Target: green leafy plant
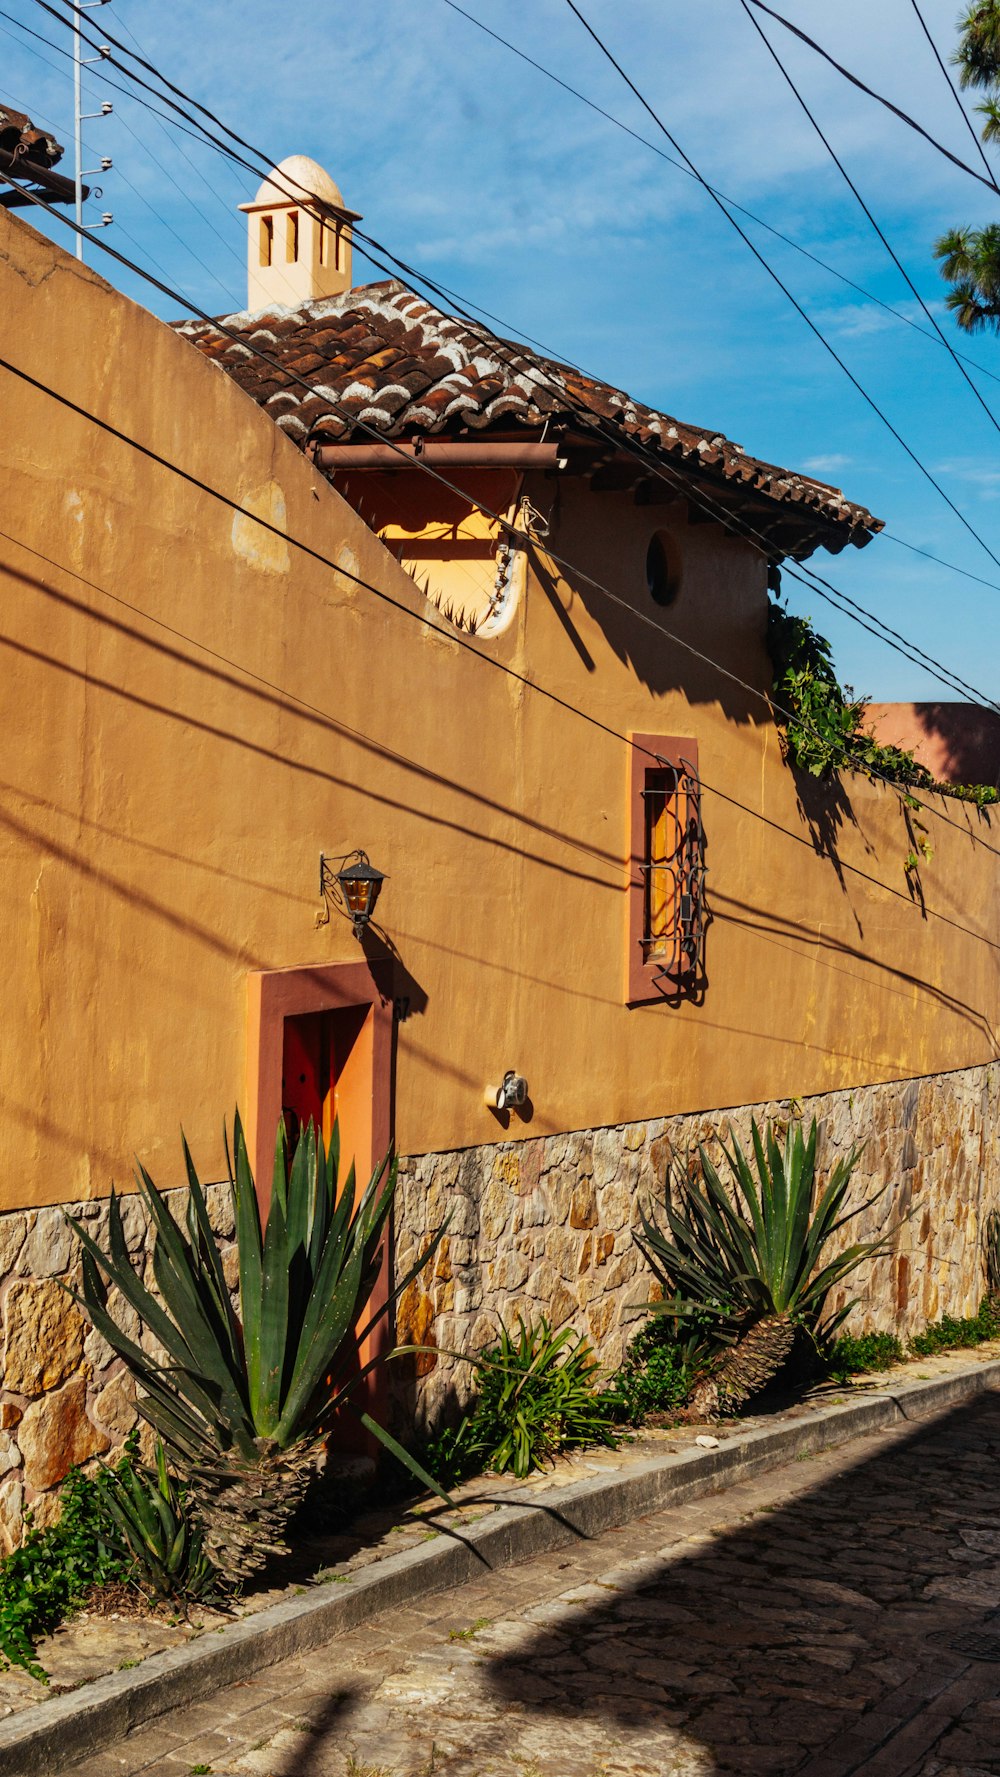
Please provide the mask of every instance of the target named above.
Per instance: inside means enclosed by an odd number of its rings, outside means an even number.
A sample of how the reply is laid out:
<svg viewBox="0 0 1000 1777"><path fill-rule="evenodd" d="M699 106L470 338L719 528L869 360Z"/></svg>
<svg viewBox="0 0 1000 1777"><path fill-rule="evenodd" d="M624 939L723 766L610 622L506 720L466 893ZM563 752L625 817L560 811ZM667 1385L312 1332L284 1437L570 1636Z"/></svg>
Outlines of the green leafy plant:
<svg viewBox="0 0 1000 1777"><path fill-rule="evenodd" d="M128 1579L153 1599L206 1600L219 1592L218 1574L204 1551L204 1529L189 1513L183 1493L169 1474L162 1442L157 1440L154 1470L131 1466L109 1475L104 1496L105 1508L119 1534L121 1554L128 1564Z"/></svg>
<svg viewBox="0 0 1000 1777"><path fill-rule="evenodd" d="M228 1171L238 1249L238 1313L233 1307L202 1187L185 1141L184 1152L189 1186L185 1235L141 1164L136 1181L154 1232L152 1266L158 1297L132 1267L116 1194L109 1200L108 1251L98 1246L82 1223L71 1222L83 1250L81 1302L106 1341L122 1356L138 1383L137 1408L158 1433L189 1500L205 1527L205 1549L228 1581L247 1579L273 1553L286 1553L285 1531L307 1488L337 1413L348 1409L427 1486L435 1483L353 1397L360 1383L390 1352L360 1364L358 1348L430 1256L441 1233L375 1312L368 1312L384 1260L384 1241L396 1184L396 1163L383 1160L359 1194L352 1164L344 1181L339 1179L339 1136L336 1127L327 1151L310 1123L289 1162L283 1124L278 1127L269 1212L263 1229L243 1129L237 1112ZM108 1312L108 1278L137 1313L166 1355L158 1360L122 1332Z"/></svg>
<svg viewBox="0 0 1000 1777"><path fill-rule="evenodd" d="M950 228L933 246L944 279L952 286L945 301L961 328L972 334L988 326L995 330L1000 320L1000 225L991 221L980 227L962 226ZM959 21L960 35L958 50L951 60L957 65L962 88L977 88L987 96L975 108L983 120L981 134L984 142L995 145L1000 139L1000 7L995 0L975 0Z"/></svg>
<svg viewBox="0 0 1000 1777"><path fill-rule="evenodd" d="M826 1367L829 1379L842 1382L852 1375L882 1371L905 1360L906 1353L900 1340L892 1333L874 1332L857 1336L843 1335L834 1342Z"/></svg>
<svg viewBox="0 0 1000 1777"><path fill-rule="evenodd" d="M544 1466L561 1450L595 1443L616 1444L612 1403L595 1386L599 1366L589 1343L568 1326L554 1333L545 1317L528 1324L519 1315L514 1332L501 1325L499 1342L470 1360L476 1369L477 1397L473 1408L455 1429L442 1432L428 1446L427 1461L436 1472L456 1479L485 1467L501 1473L511 1470L519 1479Z"/></svg>
<svg viewBox="0 0 1000 1777"><path fill-rule="evenodd" d="M686 1325L664 1315L650 1319L630 1341L623 1363L608 1385L607 1394L616 1417L636 1426L653 1415L673 1417L682 1409L695 1386L711 1365L712 1349L703 1327Z"/></svg>
<svg viewBox="0 0 1000 1777"><path fill-rule="evenodd" d="M664 1301L651 1304L651 1310L694 1325L708 1326L717 1353L708 1376L694 1391L691 1403L704 1412L733 1411L773 1380L789 1360L801 1329L815 1348L827 1348L853 1303L824 1320L827 1296L865 1260L886 1249L885 1239L853 1244L822 1261L830 1242L866 1205L846 1213L845 1202L858 1155L856 1150L837 1162L823 1188L816 1188L817 1127L814 1119L806 1139L798 1123L788 1128L782 1150L773 1123L763 1133L752 1123L753 1165L735 1139L723 1147L733 1189L729 1194L703 1146L697 1150L701 1189L690 1174L679 1180L679 1206L665 1201L666 1232L643 1212L639 1245L664 1291Z"/></svg>
<svg viewBox="0 0 1000 1777"><path fill-rule="evenodd" d="M930 790L974 803L981 808L998 801L1000 794L994 786L955 785L937 782L929 770L917 761L912 751L879 743L864 725L867 699L856 697L850 686L842 686L837 676L829 641L817 632L809 619L788 612L783 605L773 600L769 602L767 644L772 663L775 718L784 731L786 749L792 765L816 778L825 778L844 770L861 770L904 788ZM923 839L907 852L907 872L918 869L920 852L928 862L931 852ZM911 810L919 809L920 803L911 797L907 803Z"/></svg>
<svg viewBox="0 0 1000 1777"><path fill-rule="evenodd" d="M964 1319L945 1315L910 1340L910 1349L915 1355L927 1357L948 1349L971 1347L1000 1337L1000 1307L986 1297L981 1304L976 1316Z"/></svg>
<svg viewBox="0 0 1000 1777"><path fill-rule="evenodd" d="M794 765L818 778L847 765L852 744L859 732L864 705L841 687L834 667L830 643L815 631L809 620L792 614L776 601L769 602L767 641L774 671L774 692L777 720L784 726L787 749Z"/></svg>
<svg viewBox="0 0 1000 1777"><path fill-rule="evenodd" d="M103 1468L92 1478L72 1469L60 1492L60 1517L55 1524L40 1530L26 1512L23 1543L0 1563L0 1659L5 1666L20 1666L39 1682L48 1683L47 1674L38 1659L38 1642L83 1604L92 1588L128 1580L129 1562L119 1544L107 1506L108 1488L131 1474L136 1442L132 1439L115 1470Z"/></svg>

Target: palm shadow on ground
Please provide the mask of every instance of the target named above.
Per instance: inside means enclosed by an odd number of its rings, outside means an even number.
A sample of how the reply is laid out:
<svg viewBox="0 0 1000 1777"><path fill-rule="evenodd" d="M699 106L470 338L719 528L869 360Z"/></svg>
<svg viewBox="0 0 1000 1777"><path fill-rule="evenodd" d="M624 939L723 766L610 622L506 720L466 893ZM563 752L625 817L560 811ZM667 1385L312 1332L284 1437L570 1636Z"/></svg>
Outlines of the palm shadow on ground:
<svg viewBox="0 0 1000 1777"><path fill-rule="evenodd" d="M590 1719L621 1733L639 1771L669 1768L684 1772L838 1777L857 1770L893 1777L951 1770L952 1745L974 1750L978 1729L960 1715L997 1690L1000 1665L976 1662L954 1640L989 1627L1000 1598L1000 1398L986 1395L915 1431L878 1455L727 1532L664 1548L634 1574L624 1570L585 1590L595 1596L589 1612L548 1606L536 1630L495 1653L483 1677L518 1711L579 1724ZM975 1758L975 1771L999 1769L995 1738L991 1759ZM923 1730L911 1722L936 1697ZM663 1762L673 1734L680 1763Z"/></svg>

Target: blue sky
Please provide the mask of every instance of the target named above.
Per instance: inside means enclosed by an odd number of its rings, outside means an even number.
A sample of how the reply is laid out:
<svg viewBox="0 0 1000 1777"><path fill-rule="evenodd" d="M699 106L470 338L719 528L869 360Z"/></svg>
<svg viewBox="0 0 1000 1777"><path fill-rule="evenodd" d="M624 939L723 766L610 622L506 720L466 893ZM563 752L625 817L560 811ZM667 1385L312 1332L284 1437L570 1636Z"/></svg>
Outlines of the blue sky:
<svg viewBox="0 0 1000 1777"><path fill-rule="evenodd" d="M761 457L831 480L886 520L887 531L994 584L981 586L885 540L812 565L994 699L1000 695L1000 570L910 462L694 181L520 62L440 0L333 0L291 7L255 0L111 0L90 21L142 46L149 58L274 160L303 151L325 164L373 234L405 258L562 356L680 418L721 430ZM586 0L583 9L708 179L842 273L925 326L914 301L735 0ZM116 216L105 237L215 314L244 305L244 220L235 209L258 182L102 83L100 68L87 71L91 110L110 97L114 115L85 126L92 156L114 156L99 205ZM1000 436L942 349L752 224L744 224L785 281L993 552L1000 558ZM1000 416L1000 343L990 334L969 341L946 317L930 244L948 224L996 219L1000 203L772 25L783 58L916 284L955 344L983 368L970 374ZM785 13L965 158L975 152L908 0L784 0ZM667 144L561 0L462 0L467 9L663 149ZM68 49L70 36L32 0L0 0L0 96L72 140L71 66L58 50L25 35L15 20ZM876 700L949 697L934 679L787 580L790 600L832 638L842 676ZM115 283L165 316L178 310L92 247L87 258ZM920 0L942 53L955 45L954 0ZM381 276L355 257L355 279Z"/></svg>

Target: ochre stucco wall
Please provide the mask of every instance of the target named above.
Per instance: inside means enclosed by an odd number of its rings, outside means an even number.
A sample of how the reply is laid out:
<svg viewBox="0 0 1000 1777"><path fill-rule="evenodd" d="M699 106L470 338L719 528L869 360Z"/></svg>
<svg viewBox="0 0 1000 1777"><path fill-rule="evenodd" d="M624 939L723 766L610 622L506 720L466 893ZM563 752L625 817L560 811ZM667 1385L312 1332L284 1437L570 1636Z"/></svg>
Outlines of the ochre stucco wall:
<svg viewBox="0 0 1000 1777"><path fill-rule="evenodd" d="M909 896L902 864L909 846L896 796L859 781L817 811L832 856L818 852L763 705L582 583L533 576L511 629L491 643L439 636L411 579L269 419L186 343L19 221L0 212L0 288L5 358L392 596L401 611L0 369L4 745L0 807L4 1040L0 1047L0 1209L82 1200L125 1182L136 1151L163 1185L180 1183L178 1127L183 1122L205 1176L222 1174L221 1121L244 1091L248 970L356 961L360 950L340 918L318 926L317 855L362 845L389 877L379 909L413 1010L398 1032L395 1133L402 1152L451 1151L501 1137L482 1090L510 1065L527 1075L535 1114L505 1133L512 1140L939 1072L989 1061L997 1051L997 827L949 803L959 833L929 820L934 857L921 871L925 909ZM628 747L474 656L508 665L611 728L697 737L706 793L711 928L705 1005L627 1009L623 1003ZM677 605L660 613L645 600L643 566L649 531L665 516L567 482L552 513L552 546L758 687L767 685L762 563L710 526L684 527L685 582ZM537 507L551 508L554 486L539 478L528 488Z"/></svg>

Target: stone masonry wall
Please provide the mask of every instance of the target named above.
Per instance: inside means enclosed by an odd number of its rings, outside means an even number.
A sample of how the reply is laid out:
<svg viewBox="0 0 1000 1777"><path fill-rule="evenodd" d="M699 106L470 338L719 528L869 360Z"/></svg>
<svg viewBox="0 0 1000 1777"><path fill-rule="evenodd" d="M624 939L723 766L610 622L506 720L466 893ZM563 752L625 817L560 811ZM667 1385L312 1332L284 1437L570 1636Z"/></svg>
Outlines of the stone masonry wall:
<svg viewBox="0 0 1000 1777"><path fill-rule="evenodd" d="M848 1327L911 1334L942 1314L974 1314L982 1293L981 1228L988 1209L1000 1206L1000 1062L948 1074L730 1110L681 1116L403 1160L396 1211L396 1275L402 1278L426 1239L449 1217L448 1231L429 1268L405 1291L398 1316L398 1338L443 1349L413 1361L408 1386L396 1388L401 1419L424 1427L469 1398L471 1367L443 1356L444 1349L474 1352L495 1339L499 1322L547 1314L557 1327L569 1322L589 1337L607 1370L616 1368L654 1282L633 1240L641 1205L650 1210L663 1200L668 1161L704 1143L719 1161L717 1138L732 1129L746 1147L752 1118L815 1117L820 1125L819 1161L824 1170L855 1145L866 1144L852 1182L851 1207L873 1201L844 1233L845 1244L889 1231L892 1250L861 1268L835 1306L857 1297Z"/></svg>
<svg viewBox="0 0 1000 1777"><path fill-rule="evenodd" d="M2 1386L0 1390L0 1555L20 1543L25 1506L29 1508L40 1527L56 1517L59 1489L71 1467L99 1456L114 1462L136 1420L133 1385L123 1365L77 1307L64 1286L79 1287L79 1248L60 1207L0 1215L0 1322L3 1338ZM228 1186L214 1185L205 1190L209 1216L223 1244L223 1263L231 1288L236 1283L236 1258ZM145 1254L145 1282L153 1288L147 1222L140 1199L130 1195L121 1200L123 1226L129 1250L136 1260ZM107 1203L89 1202L65 1206L100 1244L106 1244ZM108 1306L122 1330L150 1344L133 1309L113 1291ZM180 1221L186 1209L187 1191L165 1193L172 1214Z"/></svg>
<svg viewBox="0 0 1000 1777"><path fill-rule="evenodd" d="M734 1130L745 1143L751 1118L816 1117L821 1127L820 1158L823 1168L858 1143L866 1144L852 1187L853 1202L869 1205L845 1234L848 1241L889 1231L892 1251L861 1269L850 1292L859 1298L850 1326L912 1333L943 1313L971 1314L982 1296L981 1228L988 1209L1000 1206L1000 1063L950 1074L729 1111L689 1115L402 1160L395 1218L395 1265L399 1278L448 1215L449 1228L431 1264L404 1292L397 1317L398 1340L436 1346L440 1352L395 1365L393 1391L401 1428L428 1425L469 1396L472 1371L445 1350L474 1352L494 1340L500 1321L546 1314L557 1327L569 1323L590 1337L604 1367L614 1370L651 1294L652 1280L633 1241L640 1205L653 1210L663 1197L669 1159ZM0 1555L20 1541L26 1505L41 1526L54 1518L61 1485L73 1463L115 1458L136 1419L132 1384L122 1365L61 1286L79 1284L78 1250L61 1208L0 1214L0 1327L3 1342L0 1393ZM228 1187L212 1184L205 1193L231 1288L237 1282ZM131 1195L120 1201L127 1244L152 1287L149 1232L141 1201ZM103 1245L108 1213L106 1202L66 1205ZM123 1329L149 1343L133 1311L113 1292L109 1306ZM167 1194L172 1214L182 1219L187 1193Z"/></svg>

